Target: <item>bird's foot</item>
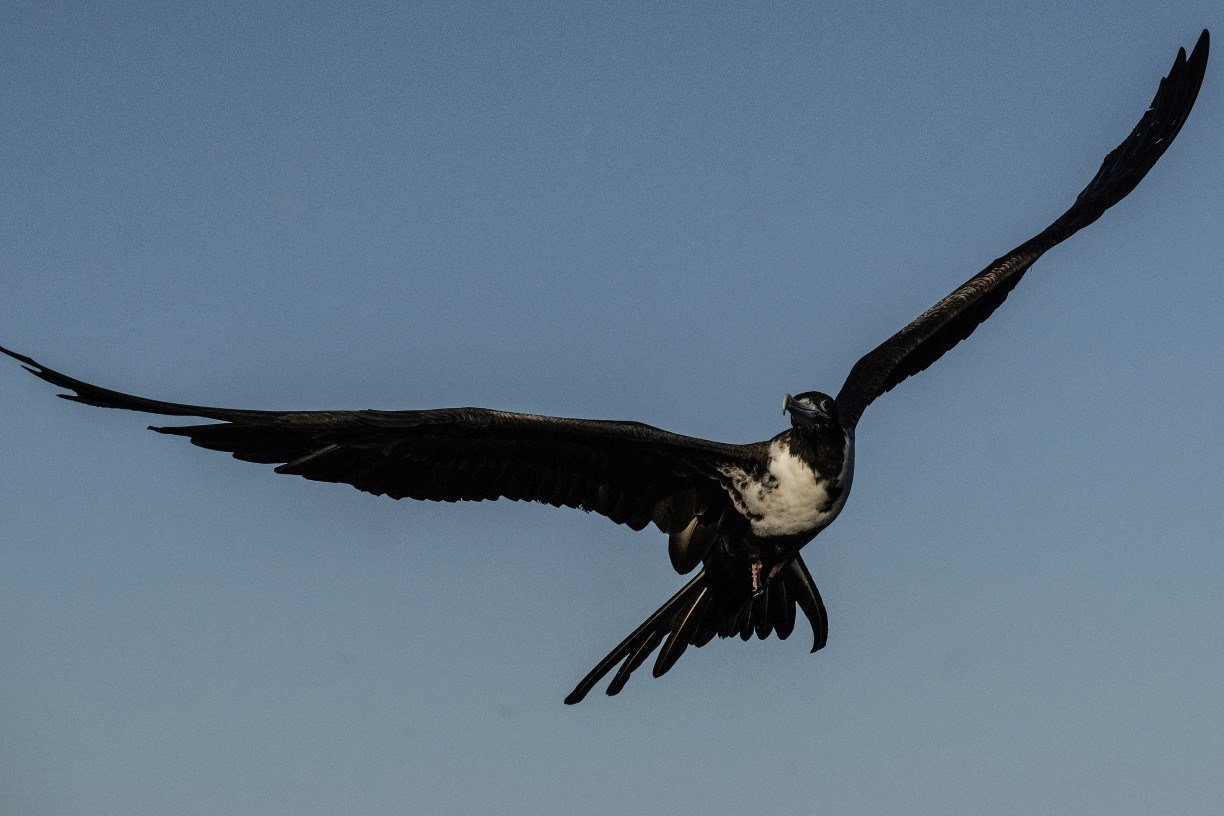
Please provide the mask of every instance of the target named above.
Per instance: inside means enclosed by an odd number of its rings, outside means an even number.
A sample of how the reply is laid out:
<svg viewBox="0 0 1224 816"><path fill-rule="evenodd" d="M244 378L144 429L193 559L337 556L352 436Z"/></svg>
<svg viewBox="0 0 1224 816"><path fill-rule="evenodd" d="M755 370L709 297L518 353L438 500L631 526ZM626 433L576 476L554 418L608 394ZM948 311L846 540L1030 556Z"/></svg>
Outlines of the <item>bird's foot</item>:
<svg viewBox="0 0 1224 816"><path fill-rule="evenodd" d="M764 592L765 585L761 578L763 570L763 564L759 558L750 564L752 581L752 595L757 596Z"/></svg>

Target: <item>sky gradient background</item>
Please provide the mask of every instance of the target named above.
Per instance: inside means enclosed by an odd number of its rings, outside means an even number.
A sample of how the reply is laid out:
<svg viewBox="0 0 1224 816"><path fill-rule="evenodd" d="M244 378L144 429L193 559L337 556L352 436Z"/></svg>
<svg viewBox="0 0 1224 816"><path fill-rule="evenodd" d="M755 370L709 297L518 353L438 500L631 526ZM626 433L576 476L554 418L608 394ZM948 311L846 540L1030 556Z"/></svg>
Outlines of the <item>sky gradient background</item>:
<svg viewBox="0 0 1224 816"><path fill-rule="evenodd" d="M988 324L929 371L876 402L860 423L856 485L843 515L806 553L831 614L830 646L810 657L805 629L788 641L718 642L687 655L661 682L639 672L620 697L561 705L572 684L678 586L658 531L635 533L584 513L510 503L435 505L372 498L346 487L295 480L143 431L147 417L68 405L14 364L0 366L0 812L7 814L775 814L1204 814L1224 803L1224 433L1224 283L1224 82L1217 53L1188 126L1141 187L1095 225L1041 261ZM1177 51L1220 20L1217 1L1171 4L848 4L570 5L274 5L4 4L0 27L0 342L88 380L164 399L261 408L485 406L573 416L636 419L688 434L746 442L781 431L784 392L837 389L857 357L1063 210L1140 116Z"/></svg>

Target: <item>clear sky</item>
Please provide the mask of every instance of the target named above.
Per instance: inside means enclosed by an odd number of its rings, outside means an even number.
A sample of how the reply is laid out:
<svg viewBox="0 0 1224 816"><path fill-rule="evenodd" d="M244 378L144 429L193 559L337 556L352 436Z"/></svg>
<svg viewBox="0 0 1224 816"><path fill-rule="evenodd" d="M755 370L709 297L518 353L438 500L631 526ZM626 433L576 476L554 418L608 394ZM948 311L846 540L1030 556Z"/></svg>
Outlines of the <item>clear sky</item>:
<svg viewBox="0 0 1224 816"><path fill-rule="evenodd" d="M844 515L805 552L832 617L829 647L809 656L806 631L788 641L714 641L657 681L640 672L620 697L561 705L572 684L679 585L657 530L634 533L596 516L531 505L400 503L287 477L142 430L149 418L67 404L13 363L0 368L0 812L7 814L816 814L1205 814L1224 803L1224 380L1224 230L1224 54L1218 54L1181 138L1129 199L1042 261L973 339L872 406L859 426L858 475ZM98 383L166 399L260 408L487 406L565 415L639 420L689 434L746 443L779 432L784 392L837 389L853 361L962 281L1057 216L1139 118L1178 49L1220 21L1218 3L887 3L686 4L3 4L0 30L0 342Z"/></svg>

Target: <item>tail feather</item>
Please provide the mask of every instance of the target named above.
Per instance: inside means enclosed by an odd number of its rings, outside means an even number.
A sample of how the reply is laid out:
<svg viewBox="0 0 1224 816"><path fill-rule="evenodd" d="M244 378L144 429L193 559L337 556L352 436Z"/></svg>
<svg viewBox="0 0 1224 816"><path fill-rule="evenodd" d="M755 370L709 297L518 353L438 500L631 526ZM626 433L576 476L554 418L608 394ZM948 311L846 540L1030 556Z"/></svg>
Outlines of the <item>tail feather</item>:
<svg viewBox="0 0 1224 816"><path fill-rule="evenodd" d="M695 599L668 636L660 652L652 671L653 677L660 677L671 668L687 648L697 623L705 613L709 603L709 586L702 586Z"/></svg>
<svg viewBox="0 0 1224 816"><path fill-rule="evenodd" d="M802 560L797 555L769 585L764 594L729 603L720 602L707 581L705 571L700 572L627 637L589 672L564 700L571 705L581 701L613 668L617 670L605 692L610 696L618 694L625 686L633 672L640 668L655 650L662 646L652 671L657 678L668 672L690 646L702 647L717 635L724 638L739 634L746 641L755 633L762 640L775 631L780 639L785 639L793 632L796 620L796 606L804 612L812 627L815 651L827 643L828 623L823 602Z"/></svg>
<svg viewBox="0 0 1224 816"><path fill-rule="evenodd" d="M786 568L791 587L797 594L796 600L812 625L814 639L811 652L815 652L827 645L828 633L828 622L827 613L820 595L809 572L801 558L797 557Z"/></svg>
<svg viewBox="0 0 1224 816"><path fill-rule="evenodd" d="M783 580L770 585L770 618L780 639L786 639L793 631L795 620L795 604L790 599L787 589L787 582Z"/></svg>
<svg viewBox="0 0 1224 816"><path fill-rule="evenodd" d="M751 639L754 628L753 617L757 604L757 598L753 597L745 602L739 613L738 619L740 624L738 634L741 640L746 642Z"/></svg>
<svg viewBox="0 0 1224 816"><path fill-rule="evenodd" d="M608 687L608 695L615 695L624 687L633 671L640 667L663 640L665 632L661 629L656 629L621 666ZM581 697L572 701L577 702ZM567 703L571 702L568 698Z"/></svg>
<svg viewBox="0 0 1224 816"><path fill-rule="evenodd" d="M649 617L605 657L575 688L565 699L565 703L571 705L581 701L596 683L623 659L634 659L642 645L658 637L655 646L671 628L672 618L678 609L687 609L697 591L704 588L704 571L702 571ZM638 661L639 665L653 650L653 646Z"/></svg>
<svg viewBox="0 0 1224 816"><path fill-rule="evenodd" d="M771 587L767 584L761 593L754 597L754 601L752 617L753 625L758 639L766 639L774 628L771 619L770 599Z"/></svg>

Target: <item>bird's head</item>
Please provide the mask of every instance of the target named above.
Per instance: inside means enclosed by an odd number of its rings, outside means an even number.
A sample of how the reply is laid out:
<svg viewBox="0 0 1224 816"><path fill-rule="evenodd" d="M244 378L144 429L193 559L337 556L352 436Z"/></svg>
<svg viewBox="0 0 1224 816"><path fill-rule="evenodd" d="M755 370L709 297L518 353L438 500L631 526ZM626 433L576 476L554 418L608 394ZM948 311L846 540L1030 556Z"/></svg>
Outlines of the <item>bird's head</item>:
<svg viewBox="0 0 1224 816"><path fill-rule="evenodd" d="M838 417L836 401L827 394L812 391L785 397L783 411L790 414L793 427L809 429L834 427L838 425Z"/></svg>

